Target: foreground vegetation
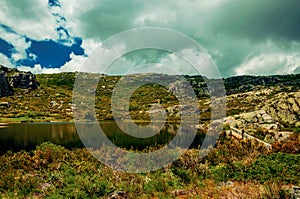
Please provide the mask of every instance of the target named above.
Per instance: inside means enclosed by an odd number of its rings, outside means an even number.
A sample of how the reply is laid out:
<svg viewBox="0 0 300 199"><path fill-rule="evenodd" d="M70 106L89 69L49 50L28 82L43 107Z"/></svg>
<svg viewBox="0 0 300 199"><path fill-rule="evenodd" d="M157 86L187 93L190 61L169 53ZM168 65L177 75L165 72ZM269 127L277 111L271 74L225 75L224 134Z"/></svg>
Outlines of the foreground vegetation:
<svg viewBox="0 0 300 199"><path fill-rule="evenodd" d="M51 143L43 143L33 151L27 152L23 151L16 153L8 152L0 157L0 192L2 198L99 198L103 197L118 198L220 198L287 198L291 196L289 188L293 185L300 185L300 156L299 151L287 151L295 143L277 143L274 151L267 151L262 145L246 140L234 140L222 136L215 148L203 159L199 159L199 149L190 149L175 162L158 171L142 174L130 174L122 172L117 172L99 162L85 149L77 149L69 150ZM300 135L295 133L292 140L299 143ZM145 152L156 148L147 148Z"/></svg>

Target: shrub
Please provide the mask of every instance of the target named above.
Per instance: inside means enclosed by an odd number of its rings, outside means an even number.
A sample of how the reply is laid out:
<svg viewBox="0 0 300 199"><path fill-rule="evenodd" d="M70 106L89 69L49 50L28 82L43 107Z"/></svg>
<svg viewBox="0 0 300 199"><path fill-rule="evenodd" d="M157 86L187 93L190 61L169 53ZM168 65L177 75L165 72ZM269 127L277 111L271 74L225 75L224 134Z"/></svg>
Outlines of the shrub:
<svg viewBox="0 0 300 199"><path fill-rule="evenodd" d="M227 123L225 125L224 123L223 130L230 130L230 125L231 124Z"/></svg>
<svg viewBox="0 0 300 199"><path fill-rule="evenodd" d="M247 171L247 180L257 180L261 182L265 182L272 181L281 182L285 184L291 183L295 184L299 183L300 179L299 172L300 174L300 169L299 165L300 159L300 155L296 155L283 153L274 153L268 156L263 155L258 158L253 162L251 166L247 168L246 173Z"/></svg>
<svg viewBox="0 0 300 199"><path fill-rule="evenodd" d="M295 130L294 128L294 133L297 134L299 134L300 132L300 128L296 128Z"/></svg>

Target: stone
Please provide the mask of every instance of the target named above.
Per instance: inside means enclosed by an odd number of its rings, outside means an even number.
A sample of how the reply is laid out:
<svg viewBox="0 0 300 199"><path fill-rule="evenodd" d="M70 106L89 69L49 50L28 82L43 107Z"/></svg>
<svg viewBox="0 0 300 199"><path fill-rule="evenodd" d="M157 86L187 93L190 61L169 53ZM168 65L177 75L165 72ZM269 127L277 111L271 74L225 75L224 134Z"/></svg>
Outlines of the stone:
<svg viewBox="0 0 300 199"><path fill-rule="evenodd" d="M300 199L300 187L294 186L292 188L292 194L294 199Z"/></svg>
<svg viewBox="0 0 300 199"><path fill-rule="evenodd" d="M36 76L30 72L23 72L17 71L19 72L14 72L13 74L9 75L9 83L11 87L18 88L23 88L23 89L27 88L36 89L39 85L36 80Z"/></svg>
<svg viewBox="0 0 300 199"><path fill-rule="evenodd" d="M296 103L292 105L292 110L295 112L299 112L300 110L300 109Z"/></svg>
<svg viewBox="0 0 300 199"><path fill-rule="evenodd" d="M55 101L51 101L50 103L51 107L59 106L59 104Z"/></svg>
<svg viewBox="0 0 300 199"><path fill-rule="evenodd" d="M250 113L245 113L241 115L241 116L246 122L251 123L253 119L257 114L257 112L248 112Z"/></svg>
<svg viewBox="0 0 300 199"><path fill-rule="evenodd" d="M299 108L300 104L300 92L296 92L298 93L295 93L295 101L298 105Z"/></svg>
<svg viewBox="0 0 300 199"><path fill-rule="evenodd" d="M266 135L266 137L264 139L264 141L271 144L275 142L275 138L271 135L270 134Z"/></svg>
<svg viewBox="0 0 300 199"><path fill-rule="evenodd" d="M11 86L9 85L6 73L3 70L2 72L0 67L0 97L8 96L13 95L13 90Z"/></svg>
<svg viewBox="0 0 300 199"><path fill-rule="evenodd" d="M277 129L278 129L278 125L276 124L261 124L260 127L261 127L268 130Z"/></svg>
<svg viewBox="0 0 300 199"><path fill-rule="evenodd" d="M268 114L264 113L262 116L263 122L265 123L269 123L270 124L274 122L272 117Z"/></svg>
<svg viewBox="0 0 300 199"><path fill-rule="evenodd" d="M128 198L126 192L122 191L115 191L111 193L108 195L108 198L110 199L123 199Z"/></svg>
<svg viewBox="0 0 300 199"><path fill-rule="evenodd" d="M228 182L222 182L218 183L218 186L221 187L231 187L235 184L231 181L226 181Z"/></svg>
<svg viewBox="0 0 300 199"><path fill-rule="evenodd" d="M9 108L10 107L10 103L8 102L0 102L0 106L3 107Z"/></svg>

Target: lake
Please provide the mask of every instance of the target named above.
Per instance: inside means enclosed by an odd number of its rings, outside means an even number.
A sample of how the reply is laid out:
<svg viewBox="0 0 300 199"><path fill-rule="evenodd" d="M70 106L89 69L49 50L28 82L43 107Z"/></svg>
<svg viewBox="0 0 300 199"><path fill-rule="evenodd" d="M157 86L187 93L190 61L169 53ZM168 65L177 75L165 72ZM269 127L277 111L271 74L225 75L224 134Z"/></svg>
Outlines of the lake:
<svg viewBox="0 0 300 199"><path fill-rule="evenodd" d="M70 149L75 148L82 148L84 146L79 137L74 123L27 123L23 124L13 124L0 128L0 153L2 154L9 150L16 152L22 150L33 150L38 145L44 142L49 141L53 143L58 144ZM104 121L99 123L103 131L109 140L117 146L128 149L132 148L140 150L152 145L162 145L170 142L175 137L179 127L179 124L171 123L166 123L163 127L160 132L148 138L137 138L127 134L122 131L114 121ZM78 127L84 132L91 132L97 128L98 124L88 123L83 123ZM191 147L196 148L201 144L205 136L205 134L198 132L191 145ZM102 138L88 137L89 146L97 146L97 141ZM188 134L184 135L180 134L180 140L184 141Z"/></svg>

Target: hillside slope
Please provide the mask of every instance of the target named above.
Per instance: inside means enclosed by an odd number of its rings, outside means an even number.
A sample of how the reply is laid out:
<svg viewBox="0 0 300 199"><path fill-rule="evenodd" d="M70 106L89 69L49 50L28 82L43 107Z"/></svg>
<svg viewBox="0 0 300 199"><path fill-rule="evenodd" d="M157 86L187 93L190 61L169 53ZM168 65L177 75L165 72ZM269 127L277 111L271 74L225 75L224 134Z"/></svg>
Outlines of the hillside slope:
<svg viewBox="0 0 300 199"><path fill-rule="evenodd" d="M299 125L299 104L300 74L296 75L276 76L263 77L243 76L224 79L224 83L227 95L227 116L237 116L244 113L263 110L272 117L279 128L285 128L294 127ZM0 98L2 104L9 103L9 106L0 106L1 111L0 116L2 122L39 121L68 121L72 120L73 111L76 107L72 102L72 94L76 73L62 73L58 74L38 74L36 77L32 75L33 87L14 86L13 90L14 94ZM152 104L159 102L167 111L169 120L176 120L180 119L179 112L180 106L175 96L167 89L156 84L150 84L141 87L134 92L130 102L130 109L133 119L140 120L149 120L149 110ZM110 101L113 90L120 77L116 76L104 76L101 80L96 90L90 90L91 94L95 93L96 97L96 108L97 118L100 120L112 119ZM203 78L198 76L187 76L185 77L194 88L199 100L200 118L203 123L209 122L211 105L206 85ZM18 71L17 74L31 74Z"/></svg>

